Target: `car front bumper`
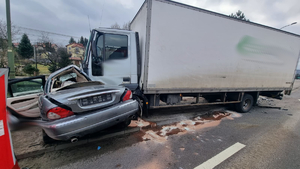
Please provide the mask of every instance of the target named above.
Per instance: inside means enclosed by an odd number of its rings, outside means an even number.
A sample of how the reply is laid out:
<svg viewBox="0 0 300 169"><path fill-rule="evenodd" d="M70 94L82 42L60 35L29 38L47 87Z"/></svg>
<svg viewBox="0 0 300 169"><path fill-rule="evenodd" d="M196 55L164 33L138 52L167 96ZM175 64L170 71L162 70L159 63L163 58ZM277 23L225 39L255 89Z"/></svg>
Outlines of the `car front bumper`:
<svg viewBox="0 0 300 169"><path fill-rule="evenodd" d="M41 126L48 136L56 140L68 140L74 137L78 138L83 136L97 131L102 130L117 124L124 121L133 116L138 112L139 108L138 102L135 100L128 100L107 108L92 111L85 113L78 114L58 120L46 122L41 122L37 125Z"/></svg>

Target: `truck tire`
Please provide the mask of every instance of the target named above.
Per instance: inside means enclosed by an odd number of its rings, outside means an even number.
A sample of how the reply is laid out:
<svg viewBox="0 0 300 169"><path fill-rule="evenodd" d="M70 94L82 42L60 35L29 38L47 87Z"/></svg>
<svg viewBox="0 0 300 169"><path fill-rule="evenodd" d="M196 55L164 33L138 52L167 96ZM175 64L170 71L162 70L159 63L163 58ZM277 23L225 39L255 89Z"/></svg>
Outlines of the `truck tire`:
<svg viewBox="0 0 300 169"><path fill-rule="evenodd" d="M249 94L245 94L241 102L236 104L235 107L237 111L241 113L245 113L251 110L251 109L253 105L253 97Z"/></svg>

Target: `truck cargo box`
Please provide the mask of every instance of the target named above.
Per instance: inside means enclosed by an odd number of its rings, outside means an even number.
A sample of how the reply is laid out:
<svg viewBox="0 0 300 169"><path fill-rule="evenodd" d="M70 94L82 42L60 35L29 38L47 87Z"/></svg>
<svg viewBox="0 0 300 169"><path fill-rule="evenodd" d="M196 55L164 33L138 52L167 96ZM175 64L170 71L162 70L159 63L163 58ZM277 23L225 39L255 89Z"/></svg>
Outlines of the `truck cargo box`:
<svg viewBox="0 0 300 169"><path fill-rule="evenodd" d="M140 86L143 86L144 94L159 93L181 93L214 92L247 91L271 91L290 90L294 81L295 71L300 53L300 36L277 29L251 22L235 19L228 16L198 8L171 1L161 0L147 0L143 5L131 23L131 30L139 33L140 41L140 49L142 57L142 68Z"/></svg>

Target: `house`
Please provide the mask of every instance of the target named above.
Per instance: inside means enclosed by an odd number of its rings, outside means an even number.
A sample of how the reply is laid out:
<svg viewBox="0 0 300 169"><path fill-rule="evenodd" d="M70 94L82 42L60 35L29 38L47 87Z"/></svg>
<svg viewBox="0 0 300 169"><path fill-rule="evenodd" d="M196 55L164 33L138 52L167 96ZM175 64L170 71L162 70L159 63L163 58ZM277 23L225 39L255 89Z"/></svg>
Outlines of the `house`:
<svg viewBox="0 0 300 169"><path fill-rule="evenodd" d="M82 60L82 58L76 57L70 57L69 59L71 60L74 65L80 66L80 64Z"/></svg>
<svg viewBox="0 0 300 169"><path fill-rule="evenodd" d="M80 65L79 64L82 60L84 56L85 48L83 45L84 44L76 43L73 43L66 45L68 54L71 54L70 60L72 60L72 63L76 65Z"/></svg>

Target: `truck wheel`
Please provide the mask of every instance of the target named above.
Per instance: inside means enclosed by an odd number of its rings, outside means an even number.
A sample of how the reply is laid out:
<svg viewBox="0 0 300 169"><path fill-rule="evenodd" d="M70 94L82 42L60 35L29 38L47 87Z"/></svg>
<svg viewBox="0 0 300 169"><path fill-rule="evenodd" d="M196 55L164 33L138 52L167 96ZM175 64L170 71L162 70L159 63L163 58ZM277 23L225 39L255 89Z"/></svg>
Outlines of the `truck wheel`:
<svg viewBox="0 0 300 169"><path fill-rule="evenodd" d="M253 105L253 97L251 95L247 94L245 94L241 102L236 104L235 107L237 111L241 113L245 113L251 110L251 109Z"/></svg>
<svg viewBox="0 0 300 169"><path fill-rule="evenodd" d="M45 144L50 144L55 142L55 140L51 138L46 134L44 130L42 130L43 134L43 140Z"/></svg>

